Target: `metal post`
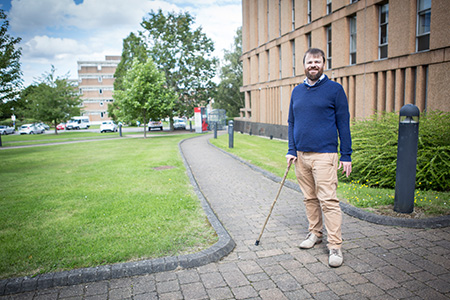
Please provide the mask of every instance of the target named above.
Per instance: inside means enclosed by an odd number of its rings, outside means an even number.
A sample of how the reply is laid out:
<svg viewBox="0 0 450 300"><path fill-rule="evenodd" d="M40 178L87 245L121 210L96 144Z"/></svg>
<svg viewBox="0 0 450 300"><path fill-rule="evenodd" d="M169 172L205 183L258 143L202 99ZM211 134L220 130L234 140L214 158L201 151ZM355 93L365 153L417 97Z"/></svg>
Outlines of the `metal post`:
<svg viewBox="0 0 450 300"><path fill-rule="evenodd" d="M234 124L233 120L230 120L228 124L229 143L229 148L233 148L234 146Z"/></svg>
<svg viewBox="0 0 450 300"><path fill-rule="evenodd" d="M122 125L123 124L119 123L119 134L121 138L122 136Z"/></svg>
<svg viewBox="0 0 450 300"><path fill-rule="evenodd" d="M190 132L194 131L193 130L192 125L192 121L190 120L189 122Z"/></svg>
<svg viewBox="0 0 450 300"><path fill-rule="evenodd" d="M217 122L215 122L213 123L214 133L214 139L217 139L217 129L218 125Z"/></svg>
<svg viewBox="0 0 450 300"><path fill-rule="evenodd" d="M394 206L394 211L401 213L412 213L414 208L414 197L416 173L418 142L419 120L420 112L417 106L411 104L407 104L400 109L398 140L396 179Z"/></svg>

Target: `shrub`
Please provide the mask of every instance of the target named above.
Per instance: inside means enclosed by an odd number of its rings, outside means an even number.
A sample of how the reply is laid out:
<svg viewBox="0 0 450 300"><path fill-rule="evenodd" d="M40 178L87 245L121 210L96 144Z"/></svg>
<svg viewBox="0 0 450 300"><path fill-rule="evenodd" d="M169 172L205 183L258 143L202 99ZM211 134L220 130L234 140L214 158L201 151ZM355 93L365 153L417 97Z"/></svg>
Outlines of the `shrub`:
<svg viewBox="0 0 450 300"><path fill-rule="evenodd" d="M389 188L395 188L397 155L398 131L399 116L395 113L381 113L366 120L356 121L351 128L352 132L353 150L352 159L353 170L351 179L340 175L340 180L348 182L352 180L361 182L371 186ZM416 188L440 191L450 191L450 147L450 113L437 111L422 114L420 119L416 179Z"/></svg>

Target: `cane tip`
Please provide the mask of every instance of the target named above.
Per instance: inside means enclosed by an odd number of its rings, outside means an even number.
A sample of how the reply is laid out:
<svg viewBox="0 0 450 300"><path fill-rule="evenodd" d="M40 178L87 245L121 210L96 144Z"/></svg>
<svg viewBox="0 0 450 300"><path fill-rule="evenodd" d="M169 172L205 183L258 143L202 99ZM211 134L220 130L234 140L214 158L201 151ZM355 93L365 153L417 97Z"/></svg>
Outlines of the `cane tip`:
<svg viewBox="0 0 450 300"><path fill-rule="evenodd" d="M260 242L261 241L257 240L256 239L255 246L258 246Z"/></svg>

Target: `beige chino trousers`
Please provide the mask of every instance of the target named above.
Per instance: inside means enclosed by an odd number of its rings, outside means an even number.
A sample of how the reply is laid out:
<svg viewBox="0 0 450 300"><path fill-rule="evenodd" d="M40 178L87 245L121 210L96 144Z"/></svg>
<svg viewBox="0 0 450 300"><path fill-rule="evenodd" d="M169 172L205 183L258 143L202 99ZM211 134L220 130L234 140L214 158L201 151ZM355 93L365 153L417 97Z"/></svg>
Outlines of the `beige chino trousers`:
<svg viewBox="0 0 450 300"><path fill-rule="evenodd" d="M309 231L321 238L323 234L323 218L327 232L328 249L340 249L342 242L342 235L341 231L342 219L342 215L336 193L338 181L337 177L338 159L338 153L326 153L304 152L297 152L297 159L295 163L295 170L297 179L301 189L305 197L304 203L309 224Z"/></svg>

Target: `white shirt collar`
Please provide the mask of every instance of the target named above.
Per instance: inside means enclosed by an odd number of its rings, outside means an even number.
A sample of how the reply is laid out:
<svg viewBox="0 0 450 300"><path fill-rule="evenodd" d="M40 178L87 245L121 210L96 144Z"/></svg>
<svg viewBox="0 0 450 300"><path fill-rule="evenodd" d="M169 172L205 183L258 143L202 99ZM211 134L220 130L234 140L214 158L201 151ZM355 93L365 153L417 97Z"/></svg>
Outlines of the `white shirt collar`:
<svg viewBox="0 0 450 300"><path fill-rule="evenodd" d="M322 74L320 78L312 85L310 85L307 78L304 79L303 83L308 86L311 87L316 85L320 82L325 78L325 74Z"/></svg>

